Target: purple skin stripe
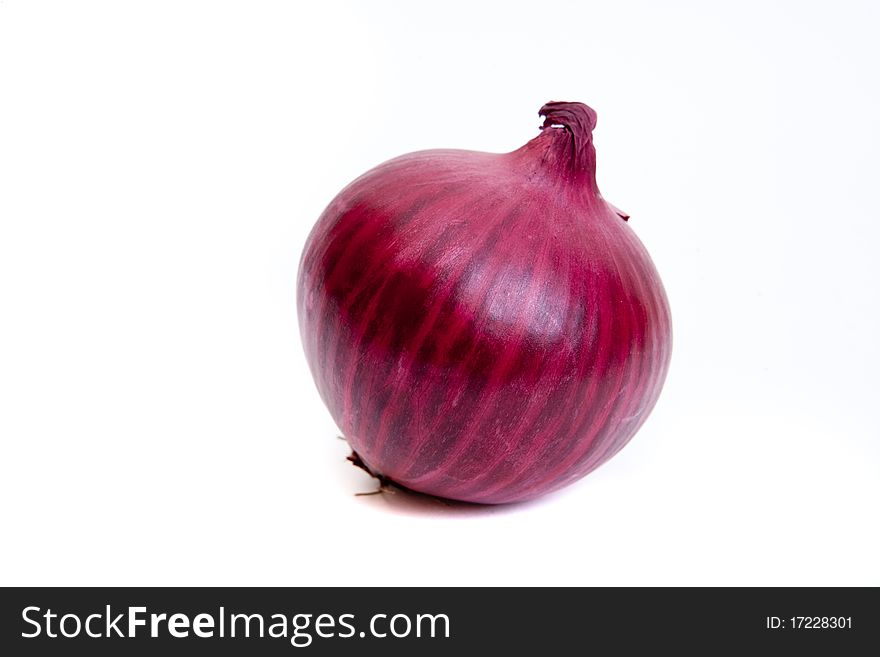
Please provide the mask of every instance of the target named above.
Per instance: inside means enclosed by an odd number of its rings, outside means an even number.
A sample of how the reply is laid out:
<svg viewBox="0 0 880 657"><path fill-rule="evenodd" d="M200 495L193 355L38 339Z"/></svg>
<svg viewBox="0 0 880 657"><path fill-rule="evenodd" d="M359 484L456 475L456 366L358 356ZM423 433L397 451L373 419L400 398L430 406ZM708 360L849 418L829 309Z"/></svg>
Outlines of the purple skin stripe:
<svg viewBox="0 0 880 657"><path fill-rule="evenodd" d="M479 411L465 422L461 431L462 440L457 441L453 448L427 472L419 476L407 476L408 485L414 488L431 488L439 478L446 476L453 463L460 463L463 454L473 442L478 441L485 435L475 431L487 415L497 417L495 409L502 407L514 410L517 401L515 393L506 395L506 403L500 405L499 398L502 392L512 392L503 384L521 352L527 338L528 324L523 321L511 326L505 343L494 362L492 370L488 374L487 392L484 394ZM538 303L537 294L540 284L537 276L524 276L504 283L512 291L498 303L511 305L522 303L523 307L536 307ZM534 268L540 270L545 266L546 256L546 249L541 249L535 263ZM521 299L516 298L516 292L521 292ZM484 280L491 280L491 276L484 276ZM489 299L488 305L493 305L493 300Z"/></svg>
<svg viewBox="0 0 880 657"><path fill-rule="evenodd" d="M454 287L450 282L458 279L469 264L468 258L447 258L448 265L444 268L435 260L432 265L444 269L446 284L435 285L436 293L427 309L426 315L420 318L419 325L412 340L406 356L400 364L408 371L417 365L417 358L423 347L428 336L432 334L440 318L442 309L454 292ZM413 395L413 391L402 386L397 386L392 389L392 396L381 413L379 424L374 433L361 431L361 435L375 435L374 451L380 458L383 453L388 423L391 419L392 411L401 410L398 404L400 397ZM486 222L485 226L475 235L468 236L484 244L491 231L492 223ZM443 334L448 340L459 334L451 329L447 323ZM452 236L452 239L457 240L459 236ZM492 207L498 207L497 201ZM473 199L469 202L473 205ZM469 208L461 208L465 211Z"/></svg>
<svg viewBox="0 0 880 657"><path fill-rule="evenodd" d="M667 299L655 267L621 211L603 200L595 184L594 111L579 103L548 103L541 112L546 118L542 133L517 151L501 155L449 150L415 152L384 163L355 180L332 201L309 236L300 265L298 285L299 323L306 355L319 392L343 434L370 470L403 486L442 497L491 504L528 500L569 484L601 465L626 445L645 420L659 397L671 355L671 325Z"/></svg>

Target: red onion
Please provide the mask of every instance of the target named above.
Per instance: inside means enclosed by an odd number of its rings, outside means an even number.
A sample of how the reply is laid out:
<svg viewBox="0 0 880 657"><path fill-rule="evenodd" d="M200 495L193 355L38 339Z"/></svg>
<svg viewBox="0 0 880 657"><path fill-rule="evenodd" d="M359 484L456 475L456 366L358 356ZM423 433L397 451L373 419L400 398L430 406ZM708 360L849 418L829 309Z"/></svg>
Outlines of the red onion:
<svg viewBox="0 0 880 657"><path fill-rule="evenodd" d="M494 154L457 150L431 150L408 154L379 165L352 182L327 207L309 237L300 264L298 287L299 322L307 359L322 399L359 459L375 475L416 491L469 502L502 503L529 499L567 485L607 461L629 441L655 405L666 374L671 351L670 313L662 284L646 250L626 222L627 216L602 199L595 182L594 111L582 103L550 102L539 111L545 118L541 134L510 154Z"/></svg>

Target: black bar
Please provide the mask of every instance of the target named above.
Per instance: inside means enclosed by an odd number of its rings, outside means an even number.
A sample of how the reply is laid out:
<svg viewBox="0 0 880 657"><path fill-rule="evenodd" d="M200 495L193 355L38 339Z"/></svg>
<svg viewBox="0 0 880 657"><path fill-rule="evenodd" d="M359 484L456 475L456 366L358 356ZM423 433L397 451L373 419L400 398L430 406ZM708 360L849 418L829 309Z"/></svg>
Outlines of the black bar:
<svg viewBox="0 0 880 657"><path fill-rule="evenodd" d="M658 654L714 654L739 650L757 654L861 654L880 645L880 597L876 588L565 588L464 589L460 588L9 588L0 590L0 655L49 655L83 651L89 655L158 654L165 655L221 654L402 655L513 654L558 655L619 654ZM231 614L262 614L264 638L244 637L244 620L236 619L237 637L229 637ZM66 614L75 614L81 626L76 638L60 637L59 619ZM108 604L113 618L124 615L110 630L111 638L87 638L84 623L94 613L89 627L93 634L106 632ZM135 627L136 637L126 638L129 607L145 607L134 618L146 623ZM178 618L174 631L190 633L185 639L170 635L166 619L174 614L186 614L186 622ZM199 629L212 637L195 637L193 622L200 613L210 615L201 619ZM151 614L166 614L156 622L157 638L150 637ZM296 647L291 644L294 615L300 625ZM73 634L78 623L70 616L65 622L65 632ZM59 637L47 637L46 611L56 614L47 628ZM320 637L315 622L325 613L319 633L350 636ZM252 634L259 634L259 618L249 620ZM287 638L267 636L272 626L278 635L284 626ZM221 615L224 619L224 638L218 638ZM31 639L21 636L38 630L40 635ZM448 618L448 638L444 631L443 614Z"/></svg>

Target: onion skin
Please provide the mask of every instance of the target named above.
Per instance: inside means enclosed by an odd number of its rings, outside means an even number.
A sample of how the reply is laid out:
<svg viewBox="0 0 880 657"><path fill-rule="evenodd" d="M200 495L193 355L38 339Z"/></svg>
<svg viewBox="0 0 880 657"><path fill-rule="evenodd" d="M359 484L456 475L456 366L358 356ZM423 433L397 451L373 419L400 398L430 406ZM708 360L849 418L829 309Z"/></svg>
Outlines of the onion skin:
<svg viewBox="0 0 880 657"><path fill-rule="evenodd" d="M581 103L547 103L539 113L546 117L541 134L513 153L494 154L457 150L433 150L408 154L383 163L352 182L326 208L307 240L298 275L298 316L306 356L321 397L352 448L372 473L416 491L462 501L493 504L529 500L575 481L608 460L630 440L655 405L668 369L671 350L671 320L665 292L651 259L620 211L603 200L595 184L594 111Z"/></svg>

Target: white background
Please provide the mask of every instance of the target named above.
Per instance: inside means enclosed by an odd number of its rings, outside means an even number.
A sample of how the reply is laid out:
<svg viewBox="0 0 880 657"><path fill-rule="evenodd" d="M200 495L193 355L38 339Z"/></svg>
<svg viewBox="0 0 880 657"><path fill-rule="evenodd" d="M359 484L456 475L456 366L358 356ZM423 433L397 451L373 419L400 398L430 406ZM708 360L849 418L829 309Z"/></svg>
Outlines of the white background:
<svg viewBox="0 0 880 657"><path fill-rule="evenodd" d="M878 419L880 101L876 2L602 3L568 2L32 2L0 0L0 584L283 585L725 584L730 585L880 584L880 423ZM538 133L537 108L550 99L586 101L598 111L599 183L605 197L626 211L665 280L673 312L676 343L668 382L655 412L627 449L579 484L530 504L482 509L450 507L401 495L355 497L376 485L352 466L308 374L297 331L294 278L305 236L325 205L353 177L393 155L437 146L508 152Z"/></svg>

